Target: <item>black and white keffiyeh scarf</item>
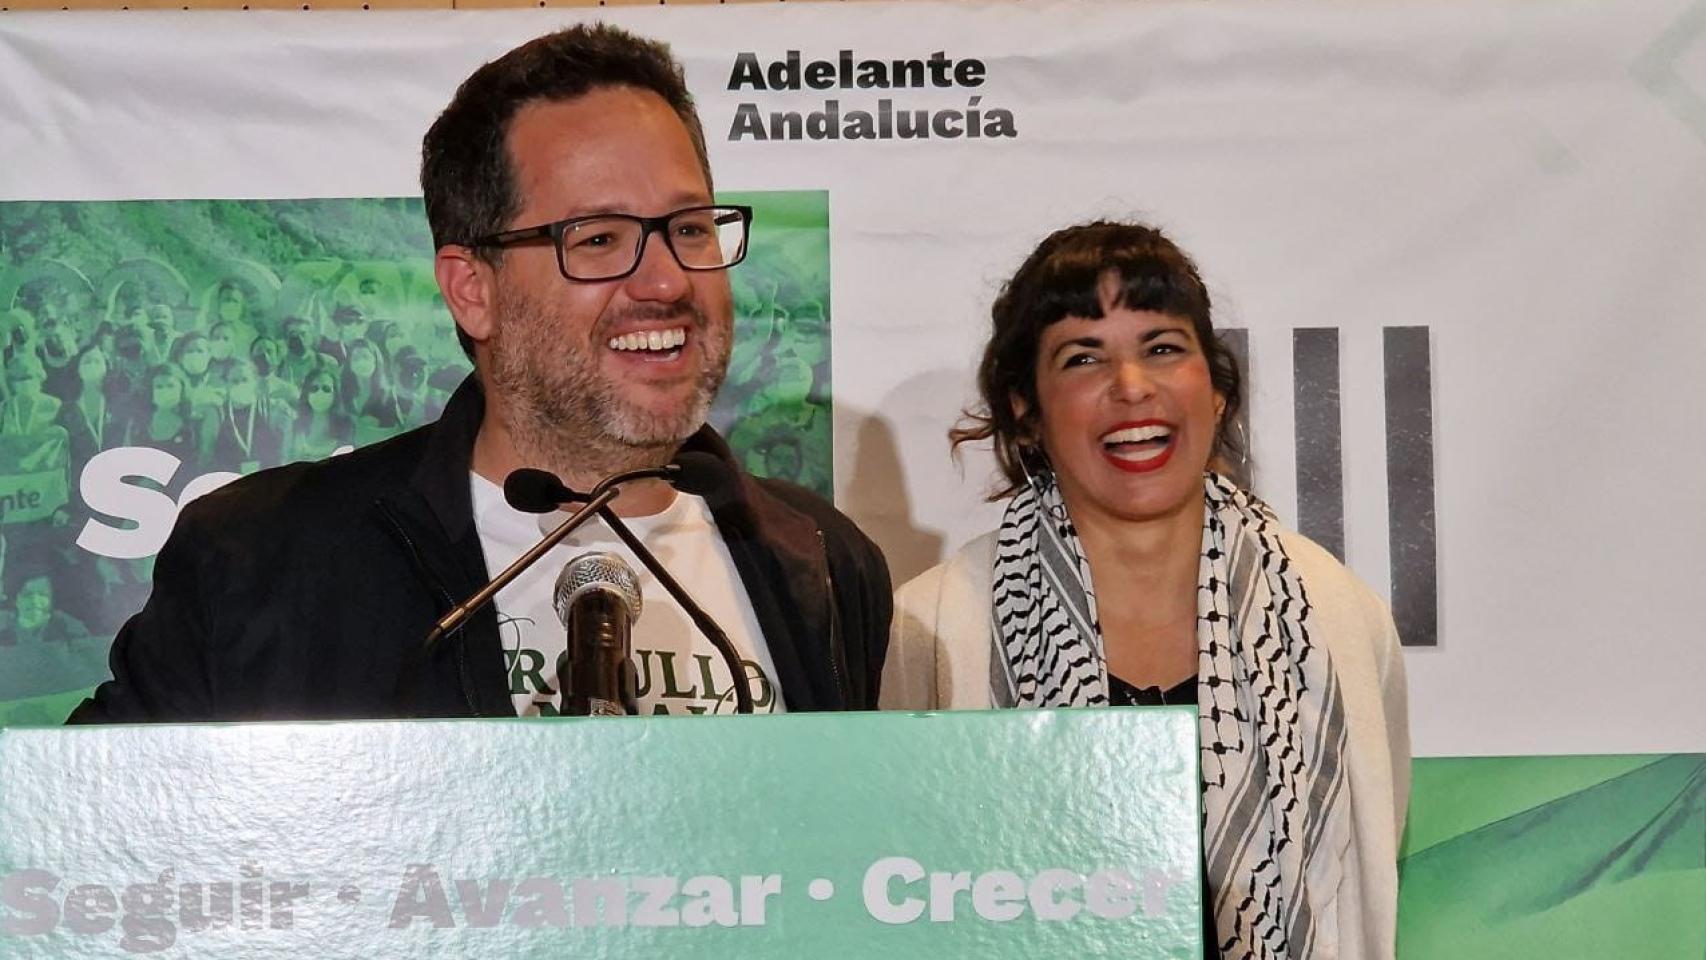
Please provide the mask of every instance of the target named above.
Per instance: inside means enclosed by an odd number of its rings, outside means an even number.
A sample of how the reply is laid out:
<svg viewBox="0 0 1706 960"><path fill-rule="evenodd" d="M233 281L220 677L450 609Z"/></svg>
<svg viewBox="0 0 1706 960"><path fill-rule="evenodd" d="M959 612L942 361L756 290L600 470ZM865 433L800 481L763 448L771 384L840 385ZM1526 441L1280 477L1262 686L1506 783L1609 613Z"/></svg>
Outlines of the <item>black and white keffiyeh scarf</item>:
<svg viewBox="0 0 1706 960"><path fill-rule="evenodd" d="M1326 913L1340 884L1340 852L1350 840L1351 823L1343 760L1346 736L1342 698L1326 646L1311 642L1308 594L1280 541L1278 523L1266 505L1219 475L1205 474L1206 501L1198 581L1199 708L1205 861L1217 937L1223 957L1283 960L1338 957L1335 925ZM998 536L993 587L992 703L1004 707L1096 706L1108 704L1106 665L1090 569L1056 485L1045 474L1009 501Z"/></svg>

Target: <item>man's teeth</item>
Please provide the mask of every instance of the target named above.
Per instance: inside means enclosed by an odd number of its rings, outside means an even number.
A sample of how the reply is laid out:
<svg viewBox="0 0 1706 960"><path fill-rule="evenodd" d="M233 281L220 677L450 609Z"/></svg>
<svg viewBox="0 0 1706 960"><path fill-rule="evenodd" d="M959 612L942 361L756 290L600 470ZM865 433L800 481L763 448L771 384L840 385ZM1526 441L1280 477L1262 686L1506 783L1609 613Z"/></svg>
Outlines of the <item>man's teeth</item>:
<svg viewBox="0 0 1706 960"><path fill-rule="evenodd" d="M684 345L686 337L686 328L671 328L664 330L638 331L611 338L608 342L609 349L623 351L661 351L674 349Z"/></svg>
<svg viewBox="0 0 1706 960"><path fill-rule="evenodd" d="M1101 441L1104 445L1127 443L1138 443L1158 439L1168 439L1171 435L1171 429L1162 425L1146 425L1112 431L1102 436Z"/></svg>

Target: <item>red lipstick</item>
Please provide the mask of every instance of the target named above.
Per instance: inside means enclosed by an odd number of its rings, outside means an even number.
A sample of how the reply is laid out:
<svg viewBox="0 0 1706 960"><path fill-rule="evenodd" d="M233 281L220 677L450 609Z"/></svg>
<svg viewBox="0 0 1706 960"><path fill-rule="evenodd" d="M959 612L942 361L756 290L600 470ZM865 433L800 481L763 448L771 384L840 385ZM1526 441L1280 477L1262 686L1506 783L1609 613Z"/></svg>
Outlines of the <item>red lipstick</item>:
<svg viewBox="0 0 1706 960"><path fill-rule="evenodd" d="M1168 422L1156 419L1148 419L1117 424L1103 433L1102 438L1123 430L1150 427L1162 427L1167 431L1165 442L1158 453L1146 459L1134 460L1123 458L1113 454L1104 441L1102 448L1103 457L1114 467L1127 473L1145 473L1157 470L1166 465L1176 447L1175 440L1176 436L1174 426Z"/></svg>

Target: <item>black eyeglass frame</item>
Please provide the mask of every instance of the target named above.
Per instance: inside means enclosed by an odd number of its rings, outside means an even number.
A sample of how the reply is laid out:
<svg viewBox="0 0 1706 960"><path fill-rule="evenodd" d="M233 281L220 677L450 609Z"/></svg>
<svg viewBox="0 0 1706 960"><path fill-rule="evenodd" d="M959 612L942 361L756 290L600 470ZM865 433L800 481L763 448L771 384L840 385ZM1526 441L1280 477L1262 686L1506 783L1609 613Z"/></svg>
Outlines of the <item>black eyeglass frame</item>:
<svg viewBox="0 0 1706 960"><path fill-rule="evenodd" d="M744 261L750 246L753 209L750 205L726 204L706 204L686 207L653 217L614 213L595 214L570 218L530 227L513 229L473 239L459 245L471 248L502 248L548 239L554 248L559 272L565 279L576 282L600 282L624 279L637 271L643 259L645 247L654 232L661 234L671 255L683 270L693 272L713 272L728 269ZM619 219L638 223L641 229L630 267L620 274L592 278L572 276L567 267L563 243L563 235L576 224L607 219ZM727 263L715 266L691 266L683 262L667 229L668 223L679 215L708 210L733 212L744 226L741 245L736 256ZM728 221L717 221L719 226Z"/></svg>

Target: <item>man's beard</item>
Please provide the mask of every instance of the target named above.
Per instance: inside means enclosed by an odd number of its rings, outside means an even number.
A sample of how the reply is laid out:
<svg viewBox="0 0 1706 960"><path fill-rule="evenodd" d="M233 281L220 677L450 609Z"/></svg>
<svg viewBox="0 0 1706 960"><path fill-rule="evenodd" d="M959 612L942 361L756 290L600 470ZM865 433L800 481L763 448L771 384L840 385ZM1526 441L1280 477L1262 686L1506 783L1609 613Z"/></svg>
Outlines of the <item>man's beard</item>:
<svg viewBox="0 0 1706 960"><path fill-rule="evenodd" d="M541 465L560 472L610 472L663 462L702 426L725 375L730 352L730 324L713 325L696 303L633 309L600 316L593 338L573 343L563 332L569 327L553 311L513 288L504 288L497 296L498 329L491 341L491 389L503 394L512 437L522 455L542 459ZM686 324L705 361L687 403L660 413L625 398L622 385L600 370L599 353L611 327L634 319L675 320Z"/></svg>

